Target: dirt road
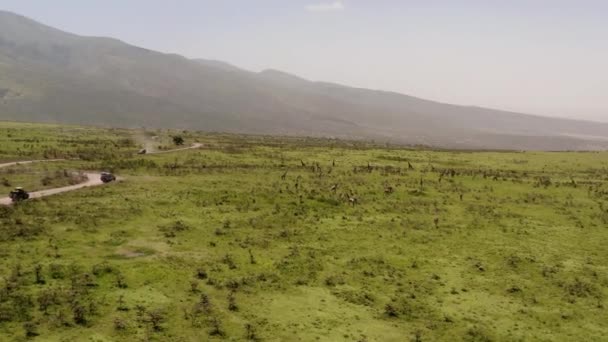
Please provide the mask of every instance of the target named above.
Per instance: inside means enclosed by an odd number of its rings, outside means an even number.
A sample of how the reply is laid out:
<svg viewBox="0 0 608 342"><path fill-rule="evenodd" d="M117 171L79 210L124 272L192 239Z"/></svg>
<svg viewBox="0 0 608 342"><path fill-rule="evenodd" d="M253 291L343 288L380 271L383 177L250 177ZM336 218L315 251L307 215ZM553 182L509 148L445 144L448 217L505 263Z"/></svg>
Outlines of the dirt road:
<svg viewBox="0 0 608 342"><path fill-rule="evenodd" d="M46 159L42 160L22 161L12 162L0 164L0 168L3 168L18 165L35 163L40 162L45 162L62 161L66 159Z"/></svg>
<svg viewBox="0 0 608 342"><path fill-rule="evenodd" d="M100 173L85 173L88 179L88 180L82 183L70 186L58 188L43 190L35 192L30 192L30 199L40 198L43 197L80 189L85 187L96 186L104 184L100 179L101 175ZM0 205L10 205L12 202L8 196L4 198L0 198Z"/></svg>
<svg viewBox="0 0 608 342"><path fill-rule="evenodd" d="M30 199L40 198L79 189L86 187L103 185L104 184L101 180L101 173L88 172L84 174L87 176L88 180L82 183L70 186L52 189L43 190L30 193ZM0 168L10 167L10 166L43 162L61 161L66 159L49 159L47 160L38 160L26 161L12 162L0 164ZM196 143L189 147L157 152L147 153L150 154L158 154L169 153L199 148L203 146L201 143ZM12 205L12 200L8 197L0 198L0 205Z"/></svg>
<svg viewBox="0 0 608 342"><path fill-rule="evenodd" d="M204 145L200 143L195 143L189 147L182 148L169 150L162 151L150 152L146 153L146 155L161 154L170 153L187 150L200 148L201 147Z"/></svg>

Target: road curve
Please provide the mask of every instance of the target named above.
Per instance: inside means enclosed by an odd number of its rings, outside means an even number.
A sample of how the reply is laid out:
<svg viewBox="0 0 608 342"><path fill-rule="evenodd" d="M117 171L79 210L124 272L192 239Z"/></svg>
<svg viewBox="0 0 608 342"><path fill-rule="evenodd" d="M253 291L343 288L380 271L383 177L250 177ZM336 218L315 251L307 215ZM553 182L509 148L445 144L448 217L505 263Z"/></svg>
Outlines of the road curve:
<svg viewBox="0 0 608 342"><path fill-rule="evenodd" d="M75 185L58 188L43 190L29 193L30 195L30 199L40 198L79 189L86 187L97 186L105 184L101 180L101 173L91 172L86 172L87 181ZM66 159L49 159L45 160L36 160L12 162L0 164L0 168L4 168L17 165L42 162L62 161ZM196 143L189 147L163 151L147 153L148 154L159 154L175 152L199 148L203 146L201 143ZM9 197L0 198L0 205L11 205L12 201Z"/></svg>

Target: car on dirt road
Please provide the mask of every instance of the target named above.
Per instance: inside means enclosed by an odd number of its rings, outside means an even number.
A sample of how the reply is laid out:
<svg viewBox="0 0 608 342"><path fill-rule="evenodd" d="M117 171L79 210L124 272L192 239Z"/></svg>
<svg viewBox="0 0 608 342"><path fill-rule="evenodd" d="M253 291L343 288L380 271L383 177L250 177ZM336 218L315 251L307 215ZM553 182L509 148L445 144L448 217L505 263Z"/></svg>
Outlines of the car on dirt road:
<svg viewBox="0 0 608 342"><path fill-rule="evenodd" d="M11 198L12 202L18 202L23 201L29 199L30 195L21 187L16 187L15 189L10 192L9 197Z"/></svg>
<svg viewBox="0 0 608 342"><path fill-rule="evenodd" d="M106 172L102 172L100 178L103 183L108 183L116 180L116 178L112 173Z"/></svg>

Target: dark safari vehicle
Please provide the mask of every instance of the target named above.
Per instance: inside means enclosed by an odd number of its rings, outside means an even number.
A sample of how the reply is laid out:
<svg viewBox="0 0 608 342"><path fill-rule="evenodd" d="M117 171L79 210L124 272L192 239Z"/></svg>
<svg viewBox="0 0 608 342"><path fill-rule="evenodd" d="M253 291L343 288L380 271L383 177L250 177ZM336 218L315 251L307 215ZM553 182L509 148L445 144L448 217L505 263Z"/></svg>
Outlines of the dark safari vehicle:
<svg viewBox="0 0 608 342"><path fill-rule="evenodd" d="M102 172L100 178L103 183L108 183L116 180L115 176L111 173L107 172Z"/></svg>
<svg viewBox="0 0 608 342"><path fill-rule="evenodd" d="M13 190L10 193L9 197L11 198L12 202L17 202L29 199L30 195L21 187L18 187Z"/></svg>

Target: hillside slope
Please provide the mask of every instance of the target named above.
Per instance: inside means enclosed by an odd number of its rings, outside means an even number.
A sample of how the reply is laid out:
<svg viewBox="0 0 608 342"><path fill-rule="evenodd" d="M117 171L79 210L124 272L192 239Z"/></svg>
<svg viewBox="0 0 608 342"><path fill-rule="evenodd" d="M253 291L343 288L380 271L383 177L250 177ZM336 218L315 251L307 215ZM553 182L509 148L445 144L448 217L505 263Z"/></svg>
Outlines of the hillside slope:
<svg viewBox="0 0 608 342"><path fill-rule="evenodd" d="M305 80L279 71L269 70L259 73L249 72L219 61L190 60L176 54L165 54L129 45L116 39L78 36L49 27L13 13L0 11L0 119L103 125L164 127L267 134L303 135L377 139L383 141L457 148L556 149L608 149L608 124L547 118L474 107L457 106L429 101L401 94L363 89Z"/></svg>

